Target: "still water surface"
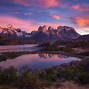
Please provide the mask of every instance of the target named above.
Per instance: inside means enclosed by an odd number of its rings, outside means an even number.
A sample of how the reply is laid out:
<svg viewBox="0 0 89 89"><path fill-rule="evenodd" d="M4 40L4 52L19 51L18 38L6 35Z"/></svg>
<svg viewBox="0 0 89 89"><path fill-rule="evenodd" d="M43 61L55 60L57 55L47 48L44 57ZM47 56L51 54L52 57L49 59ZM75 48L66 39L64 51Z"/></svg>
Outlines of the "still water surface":
<svg viewBox="0 0 89 89"><path fill-rule="evenodd" d="M59 65L62 64L72 62L70 61L81 60L75 57L69 57L65 55L57 54L53 54L41 53L39 54L29 54L21 55L13 59L7 59L6 61L2 61L0 62L0 66L5 67L3 68L8 68L9 66L13 66L18 69L20 69L24 67L25 66L26 66L32 69L36 69L49 68L53 66Z"/></svg>
<svg viewBox="0 0 89 89"><path fill-rule="evenodd" d="M30 51L28 52L32 51L35 51L39 49L40 48L35 47L39 44L27 44L25 45L14 45L4 46L0 46L0 53L11 52L25 52Z"/></svg>

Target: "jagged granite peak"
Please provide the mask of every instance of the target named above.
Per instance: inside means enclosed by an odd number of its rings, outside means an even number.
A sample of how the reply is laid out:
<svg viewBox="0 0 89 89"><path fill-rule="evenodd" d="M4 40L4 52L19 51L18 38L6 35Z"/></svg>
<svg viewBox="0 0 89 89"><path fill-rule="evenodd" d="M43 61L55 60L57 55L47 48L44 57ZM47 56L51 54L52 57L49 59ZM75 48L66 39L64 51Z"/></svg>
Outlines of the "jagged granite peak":
<svg viewBox="0 0 89 89"><path fill-rule="evenodd" d="M48 28L49 32L51 30L55 30L53 27L49 26Z"/></svg>
<svg viewBox="0 0 89 89"><path fill-rule="evenodd" d="M63 41L73 40L78 38L80 36L75 30L73 27L65 26L58 26L56 29L50 26L47 28L46 25L42 26L39 27L37 31L32 31L31 33L27 33L27 32L21 30L21 29L13 27L12 25L9 25L5 27L4 26L0 26L0 37L3 38L7 38L5 39L9 38L8 39L12 38L16 38L16 39L20 38L21 39L26 39L24 40L28 39L31 43L32 41L35 42L41 43L46 42L54 42L58 40Z"/></svg>
<svg viewBox="0 0 89 89"><path fill-rule="evenodd" d="M38 29L38 31L36 31L34 35L33 34L31 38L38 41L39 42L44 42L48 41L46 42L50 41L63 40L65 41L66 39L66 41L69 40L77 39L80 35L77 33L73 27L65 26L59 26L55 29L50 26L47 28L46 28L45 24L44 26L40 26Z"/></svg>
<svg viewBox="0 0 89 89"><path fill-rule="evenodd" d="M42 30L43 32L47 31L46 25L44 25Z"/></svg>
<svg viewBox="0 0 89 89"><path fill-rule="evenodd" d="M38 31L46 32L47 30L47 28L45 24L44 26L40 26L38 29Z"/></svg>
<svg viewBox="0 0 89 89"><path fill-rule="evenodd" d="M39 26L38 31L42 31L42 26ZM32 30L32 32L33 32L33 31Z"/></svg>
<svg viewBox="0 0 89 89"><path fill-rule="evenodd" d="M52 27L50 26L49 25L48 30L52 30Z"/></svg>
<svg viewBox="0 0 89 89"><path fill-rule="evenodd" d="M58 33L62 36L61 37L67 40L68 39L76 39L81 35L77 33L73 27L65 26L58 26L57 29Z"/></svg>
<svg viewBox="0 0 89 89"><path fill-rule="evenodd" d="M74 30L74 28L73 27L65 26L59 26L58 25L57 30L63 31L62 30L68 31L70 30Z"/></svg>

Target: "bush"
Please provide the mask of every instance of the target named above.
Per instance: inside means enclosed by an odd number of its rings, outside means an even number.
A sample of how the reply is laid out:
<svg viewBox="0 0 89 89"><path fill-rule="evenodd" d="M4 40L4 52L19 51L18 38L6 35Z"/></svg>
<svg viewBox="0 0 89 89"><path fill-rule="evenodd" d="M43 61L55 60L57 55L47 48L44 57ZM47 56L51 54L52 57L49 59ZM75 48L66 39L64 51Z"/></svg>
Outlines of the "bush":
<svg viewBox="0 0 89 89"><path fill-rule="evenodd" d="M16 81L17 77L16 69L15 68L11 66L11 67L8 68L3 70L1 68L0 71L0 84L8 84L12 83Z"/></svg>
<svg viewBox="0 0 89 89"><path fill-rule="evenodd" d="M63 74L65 79L68 80L72 80L74 77L74 70L72 68L69 68L65 69L65 70Z"/></svg>
<svg viewBox="0 0 89 89"><path fill-rule="evenodd" d="M16 83L18 88L21 89L41 89L41 85L40 81L37 77L33 75L29 72L23 72L22 74L18 76L18 78L17 83Z"/></svg>
<svg viewBox="0 0 89 89"><path fill-rule="evenodd" d="M85 72L81 73L78 73L76 77L76 81L81 84L89 84L89 73L83 73Z"/></svg>

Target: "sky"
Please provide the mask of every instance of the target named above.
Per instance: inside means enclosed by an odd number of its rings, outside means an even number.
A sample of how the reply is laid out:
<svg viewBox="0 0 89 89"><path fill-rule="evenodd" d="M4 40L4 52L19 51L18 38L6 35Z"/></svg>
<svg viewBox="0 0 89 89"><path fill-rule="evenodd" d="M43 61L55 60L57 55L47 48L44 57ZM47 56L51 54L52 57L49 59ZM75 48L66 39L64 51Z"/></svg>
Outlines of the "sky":
<svg viewBox="0 0 89 89"><path fill-rule="evenodd" d="M34 31L32 30L37 30L39 26L44 25L51 26L55 28L60 25L65 26L67 26L74 27L78 33L83 34L89 34L89 0L0 0L0 25L7 26L5 25L11 24L15 27L17 28L21 28L21 29L26 31L29 32Z"/></svg>

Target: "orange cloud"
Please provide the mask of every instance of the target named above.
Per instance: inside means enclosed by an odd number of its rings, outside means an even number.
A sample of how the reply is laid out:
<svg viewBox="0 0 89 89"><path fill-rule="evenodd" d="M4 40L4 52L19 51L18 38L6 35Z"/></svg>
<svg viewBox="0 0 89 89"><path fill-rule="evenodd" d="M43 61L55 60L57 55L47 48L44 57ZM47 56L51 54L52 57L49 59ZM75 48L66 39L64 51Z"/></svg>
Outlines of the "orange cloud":
<svg viewBox="0 0 89 89"><path fill-rule="evenodd" d="M46 4L44 6L50 7L57 6L58 6L58 4L57 0L43 0L43 4ZM39 1L41 0L37 0Z"/></svg>
<svg viewBox="0 0 89 89"><path fill-rule="evenodd" d="M71 17L70 19L74 26L74 27L78 33L83 34L81 35L85 34L89 34L89 16L82 16L84 17L80 16L81 17L77 16L75 17Z"/></svg>
<svg viewBox="0 0 89 89"><path fill-rule="evenodd" d="M60 19L60 16L56 15L49 15L48 17L58 20Z"/></svg>
<svg viewBox="0 0 89 89"><path fill-rule="evenodd" d="M88 27L89 29L89 17L72 17L71 20L73 23L79 27L83 27L87 28Z"/></svg>
<svg viewBox="0 0 89 89"><path fill-rule="evenodd" d="M76 23L80 26L87 26L85 25L89 24L89 19L80 18L76 18Z"/></svg>
<svg viewBox="0 0 89 89"><path fill-rule="evenodd" d="M26 30L27 32L31 32L31 31L36 29L37 26L33 24L33 21L25 20L19 19L14 17L10 17L0 16L0 25L7 26L5 25L11 24L15 27L17 28L21 28L22 30Z"/></svg>

